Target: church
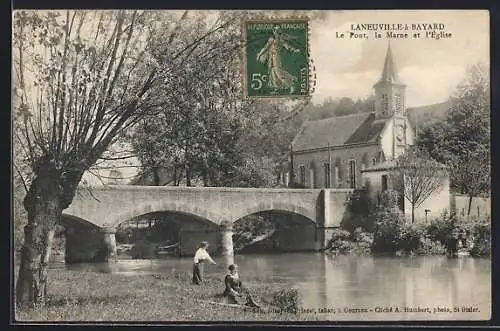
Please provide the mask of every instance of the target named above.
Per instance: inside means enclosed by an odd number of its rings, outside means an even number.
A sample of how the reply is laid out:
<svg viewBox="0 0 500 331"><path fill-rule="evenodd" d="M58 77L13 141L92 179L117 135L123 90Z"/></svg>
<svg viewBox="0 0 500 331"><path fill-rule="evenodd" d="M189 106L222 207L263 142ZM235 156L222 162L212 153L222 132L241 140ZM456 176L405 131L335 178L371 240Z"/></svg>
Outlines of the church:
<svg viewBox="0 0 500 331"><path fill-rule="evenodd" d="M395 159L404 152L405 148L415 143L415 130L408 117L405 101L405 93L406 85L398 78L389 44L379 80L373 85L375 102L373 112L366 112L305 122L291 143L291 182L306 188L337 188L352 189L361 188L369 182L371 187L376 191L388 190L389 172L395 167ZM450 208L450 197L449 182L447 178L441 191L418 208L416 217L422 219L432 212L432 218ZM406 200L402 207L406 214L410 207Z"/></svg>
<svg viewBox="0 0 500 331"><path fill-rule="evenodd" d="M397 77L390 46L389 45L380 78L374 85L375 99L374 112L368 113L360 113L305 122L291 144L292 174L294 182L310 188L359 188L364 185L361 172L368 168L395 158L403 152L406 146L414 143L414 131L408 121L405 104L405 92L406 86Z"/></svg>

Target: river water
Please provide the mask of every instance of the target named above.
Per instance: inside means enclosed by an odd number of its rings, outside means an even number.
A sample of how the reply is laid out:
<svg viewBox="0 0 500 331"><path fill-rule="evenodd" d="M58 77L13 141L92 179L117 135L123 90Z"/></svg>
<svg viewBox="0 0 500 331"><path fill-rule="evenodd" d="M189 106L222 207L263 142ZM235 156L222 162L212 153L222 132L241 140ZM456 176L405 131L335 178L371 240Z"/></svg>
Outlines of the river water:
<svg viewBox="0 0 500 331"><path fill-rule="evenodd" d="M235 262L239 265L240 275L244 281L253 284L285 281L298 289L302 298L303 313L320 314L327 320L486 320L490 318L491 306L491 264L489 259L480 259L463 256L456 258L448 258L444 256L432 256L405 258L383 257L331 256L320 253L281 253L283 254L235 255ZM88 263L71 265L57 264L54 268L134 275L170 273L174 269L191 271L192 258L167 258L148 260L121 260L108 264ZM224 268L220 262L217 266L208 265L205 269L207 273L224 275Z"/></svg>

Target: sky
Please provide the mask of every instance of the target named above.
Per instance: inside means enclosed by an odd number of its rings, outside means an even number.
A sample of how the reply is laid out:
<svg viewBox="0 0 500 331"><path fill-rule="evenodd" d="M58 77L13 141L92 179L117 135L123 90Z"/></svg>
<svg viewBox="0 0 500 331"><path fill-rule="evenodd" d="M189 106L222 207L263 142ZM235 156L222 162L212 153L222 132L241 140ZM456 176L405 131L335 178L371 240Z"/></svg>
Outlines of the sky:
<svg viewBox="0 0 500 331"><path fill-rule="evenodd" d="M350 30L352 24L391 23L411 24L436 23L444 25L444 31L452 34L451 38L438 40L422 38L418 39L411 38L413 31L408 31L410 39L391 39L390 43L396 69L400 78L406 85L407 106L411 107L431 104L446 101L457 85L463 79L467 66L481 61L489 67L489 13L485 10L448 10L444 11L418 10L390 10L372 11L330 11L321 19L312 20L310 24L310 42L311 56L316 67L317 83L312 102L321 102L328 97L337 98L341 97L364 98L372 94L372 86L380 76L388 44L388 38L375 39L372 31L361 31L368 33L368 39L336 38L336 34Z"/></svg>

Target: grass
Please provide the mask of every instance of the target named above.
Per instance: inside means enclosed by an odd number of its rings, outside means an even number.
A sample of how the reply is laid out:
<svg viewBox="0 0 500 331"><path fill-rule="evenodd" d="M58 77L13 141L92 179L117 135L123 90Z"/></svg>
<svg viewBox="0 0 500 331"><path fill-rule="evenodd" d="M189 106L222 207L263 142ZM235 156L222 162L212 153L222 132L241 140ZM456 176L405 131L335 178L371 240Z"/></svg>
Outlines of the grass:
<svg viewBox="0 0 500 331"><path fill-rule="evenodd" d="M63 270L49 270L47 300L45 305L36 309L20 309L16 311L16 320L21 321L288 321L317 319L315 315L284 312L277 312L279 308L289 306L291 300L298 303L297 291L284 283L245 283L252 295L262 306L261 310L212 304L208 301L222 301L216 296L223 292L224 286L222 280L209 275L202 286L191 285L191 273L174 271L170 274L156 275L139 275L135 276Z"/></svg>

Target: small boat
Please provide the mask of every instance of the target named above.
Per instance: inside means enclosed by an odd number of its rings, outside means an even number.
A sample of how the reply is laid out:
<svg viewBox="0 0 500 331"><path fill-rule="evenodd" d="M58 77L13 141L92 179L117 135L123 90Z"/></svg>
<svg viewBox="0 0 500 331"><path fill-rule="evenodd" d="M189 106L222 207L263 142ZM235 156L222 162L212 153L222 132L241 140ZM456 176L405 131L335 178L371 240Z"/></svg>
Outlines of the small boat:
<svg viewBox="0 0 500 331"><path fill-rule="evenodd" d="M175 249L179 246L179 243L175 243L173 244L166 244L158 246L155 250L155 254L158 255L171 255L175 253Z"/></svg>

